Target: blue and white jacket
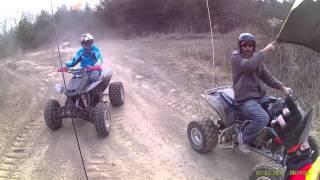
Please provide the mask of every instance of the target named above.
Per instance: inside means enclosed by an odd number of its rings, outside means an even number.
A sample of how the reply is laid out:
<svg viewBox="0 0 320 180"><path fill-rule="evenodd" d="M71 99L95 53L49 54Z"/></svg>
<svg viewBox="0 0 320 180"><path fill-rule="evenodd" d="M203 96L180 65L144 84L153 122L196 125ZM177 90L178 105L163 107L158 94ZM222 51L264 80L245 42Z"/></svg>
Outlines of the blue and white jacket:
<svg viewBox="0 0 320 180"><path fill-rule="evenodd" d="M102 57L100 53L100 51L97 47L93 45L90 50L84 49L86 48L81 48L76 54L73 58L73 59L66 62L66 66L68 67L72 67L76 65L80 62L80 66L81 68L85 68L88 66L92 66L101 65L103 61L102 62Z"/></svg>

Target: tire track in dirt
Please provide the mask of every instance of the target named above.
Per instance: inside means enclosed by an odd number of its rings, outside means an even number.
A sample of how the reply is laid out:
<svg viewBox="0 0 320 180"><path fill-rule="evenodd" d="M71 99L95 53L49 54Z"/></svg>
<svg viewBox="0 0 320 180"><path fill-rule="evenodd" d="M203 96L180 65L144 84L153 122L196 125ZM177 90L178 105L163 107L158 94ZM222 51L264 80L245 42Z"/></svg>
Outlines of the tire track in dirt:
<svg viewBox="0 0 320 180"><path fill-rule="evenodd" d="M21 129L17 130L17 135L14 137L9 146L7 146L6 150L0 158L0 178L17 179L22 179L24 172L18 170L20 165L24 163L33 153L32 148L39 138L41 130L41 123L40 125L41 119L41 114L43 111L42 104L44 104L44 100L40 101L37 98L33 97L29 105L36 108L32 109L29 117L26 117L28 120ZM20 121L23 122L23 120Z"/></svg>
<svg viewBox="0 0 320 180"><path fill-rule="evenodd" d="M175 101L172 98L164 97L161 99L163 100L163 104L167 105L171 108L176 110L178 112L186 117L189 117L190 121L192 119L198 119L204 117L211 117L212 119L213 115L209 116L211 114L207 114L203 111L205 110L199 110L201 109L195 107L199 106L199 104L195 105L191 100L184 100L184 102L182 103ZM212 111L214 111L213 109Z"/></svg>
<svg viewBox="0 0 320 180"><path fill-rule="evenodd" d="M95 154L88 157L88 160L86 161L87 169L86 168L87 172L88 178L93 180L104 179L110 179L110 173L108 172L110 168L111 167L108 167L113 165L113 163L107 163L105 158L104 156L99 154Z"/></svg>
<svg viewBox="0 0 320 180"><path fill-rule="evenodd" d="M24 86L25 93L17 96L20 100L18 101L24 101L26 94L31 100L26 109L20 109L17 111L25 112L20 115L19 119L14 120L14 122L20 122L22 127L13 131L16 135L10 137L11 142L7 143L4 151L0 157L0 178L9 179L20 179L24 177L24 171L18 168L26 162L34 152L32 151L34 144L38 141L41 131L41 123L40 125L41 118L40 118L43 111L44 98L49 94L47 83L40 78L45 77L47 73L52 71L51 67L46 67L30 60L19 60L14 63L10 62L6 64L4 70L12 76L14 80L18 80L18 84L20 87ZM51 81L54 78L50 77L47 81ZM47 71L43 71L43 69L47 69Z"/></svg>
<svg viewBox="0 0 320 180"><path fill-rule="evenodd" d="M36 137L37 133L40 129L39 120L35 120L33 121L29 121L23 129L21 134L16 136L11 144L7 149L7 152L3 154L0 158L0 178L6 178L15 179L19 178L15 176L15 173L20 173L22 172L16 171L16 168L26 159L27 159L30 153L30 147L32 147L33 142L35 142L37 138Z"/></svg>
<svg viewBox="0 0 320 180"><path fill-rule="evenodd" d="M123 110L127 107L111 107L111 112L112 122L110 135L106 138L99 140L95 135L93 138L91 144L88 144L90 136L86 132L82 132L84 129L79 129L84 153L84 157L89 179L123 179L123 177L130 177L137 180L137 177L132 175L131 168L134 167L140 167L135 172L140 175L142 179L150 179L151 175L149 171L142 165L141 159L145 153L149 153L149 150L137 139L128 130L128 126L132 127L127 123L128 117L123 114ZM95 133L94 131L89 134ZM132 130L135 132L137 130Z"/></svg>
<svg viewBox="0 0 320 180"><path fill-rule="evenodd" d="M169 72L167 68L173 68L171 67L166 67L168 62L163 62L159 63L156 61L151 59L137 58L134 56L129 56L124 54L123 56L118 56L114 55L111 59L117 59L116 61L121 63L113 64L113 66L120 72L123 68L130 67L136 67L130 69L134 71L126 72L131 74L131 80L130 84L134 84L138 87L144 90L145 94L149 94L152 96L157 97L157 102L172 109L174 109L182 115L194 119L198 119L203 117L207 117L216 119L218 118L214 110L209 107L206 103L200 96L200 94L195 94L193 89L195 89L197 93L202 88L198 85L190 89L189 85L193 86L187 81L180 80L181 75L179 71L175 71ZM201 66L196 63L192 63L184 60L185 64L180 62L174 66L177 66L182 64L186 65L187 63L189 67L197 66L199 70ZM189 77L191 81L194 82L201 82L201 79L194 77ZM140 67L142 66L151 67L146 69ZM140 59L138 63L135 59ZM172 69L179 69L179 67L176 67ZM128 81L128 78L123 80ZM221 71L218 68L217 71ZM187 72L188 74L191 72ZM182 76L188 77L184 75ZM189 65L192 64L193 66Z"/></svg>
<svg viewBox="0 0 320 180"><path fill-rule="evenodd" d="M118 179L114 177L116 176L110 176L114 173L110 170L117 165L113 162L108 162L106 158L103 154L104 153L92 153L94 154L89 153L88 157L85 157L85 163L87 171L88 178L93 180L108 179L112 178L113 179ZM121 112L117 112L117 108L114 108L109 104L110 109L112 113L111 114L111 124L112 122L111 128L112 126L111 132L117 132L117 136L119 136L119 139L125 139L125 135L123 131L123 126L122 128L121 124L124 119L123 114L122 116Z"/></svg>
<svg viewBox="0 0 320 180"><path fill-rule="evenodd" d="M176 110L178 112L187 116L188 117L192 117L197 118L202 116L208 112L208 107L204 107L204 103L197 102L193 99L193 95L187 92L183 92L183 90L178 90L172 85L173 83L167 79L160 76L152 75L155 76L151 78L143 76L142 75L133 73L135 75L132 75L130 85L134 85L135 87L144 91L144 94L148 94L151 96L155 97L160 104L164 105ZM169 89L173 91L167 93L162 91L162 89ZM122 70L118 65L112 65L120 71ZM127 79L123 79L124 81L128 81L128 77ZM159 83L155 83L155 81L161 82ZM162 82L167 82L168 83L163 84ZM201 109L198 109L200 105Z"/></svg>

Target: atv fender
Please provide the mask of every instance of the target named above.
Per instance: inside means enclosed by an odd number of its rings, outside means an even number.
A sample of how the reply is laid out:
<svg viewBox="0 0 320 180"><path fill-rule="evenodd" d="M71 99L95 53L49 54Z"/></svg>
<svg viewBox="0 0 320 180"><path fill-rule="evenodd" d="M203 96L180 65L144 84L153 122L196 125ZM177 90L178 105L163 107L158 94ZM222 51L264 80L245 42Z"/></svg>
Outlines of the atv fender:
<svg viewBox="0 0 320 180"><path fill-rule="evenodd" d="M106 86L108 86L110 81L113 74L112 70L111 69L107 69L104 71L102 71L102 73L100 77L104 82Z"/></svg>
<svg viewBox="0 0 320 180"><path fill-rule="evenodd" d="M86 91L89 92L90 91L99 85L102 81L103 80L99 80L97 81L93 82L95 83L91 83L89 87L88 87Z"/></svg>
<svg viewBox="0 0 320 180"><path fill-rule="evenodd" d="M101 72L101 74L98 81L91 83L89 87L88 87L86 91L88 92L92 90L96 87L100 85L101 83L101 89L103 89L103 91L106 89L110 81L113 74L111 69L107 69L107 70Z"/></svg>
<svg viewBox="0 0 320 180"><path fill-rule="evenodd" d="M225 88L213 89L206 90L205 93L201 95L207 102L217 113L221 119L223 123L227 126L228 126L232 125L234 120L235 120L235 112L232 107L232 106L227 103L220 93L222 91L228 94L231 93L232 95L233 91L232 88L224 87Z"/></svg>

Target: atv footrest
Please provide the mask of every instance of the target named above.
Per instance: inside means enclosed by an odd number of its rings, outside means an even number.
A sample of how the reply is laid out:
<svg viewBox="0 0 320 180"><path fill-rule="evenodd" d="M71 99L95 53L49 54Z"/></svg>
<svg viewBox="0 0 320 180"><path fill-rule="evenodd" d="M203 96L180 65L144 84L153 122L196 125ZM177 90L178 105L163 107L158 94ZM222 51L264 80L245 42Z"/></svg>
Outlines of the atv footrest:
<svg viewBox="0 0 320 180"><path fill-rule="evenodd" d="M274 157L274 156L271 152L267 152L262 150L257 149L253 147L250 148L250 149L255 152L260 154L273 161L279 164L283 164L284 160L285 159L280 160Z"/></svg>
<svg viewBox="0 0 320 180"><path fill-rule="evenodd" d="M219 143L218 148L223 149L235 149L236 146L233 144L220 144Z"/></svg>
<svg viewBox="0 0 320 180"><path fill-rule="evenodd" d="M234 149L234 146L232 145L228 146L218 146L218 148L223 149Z"/></svg>

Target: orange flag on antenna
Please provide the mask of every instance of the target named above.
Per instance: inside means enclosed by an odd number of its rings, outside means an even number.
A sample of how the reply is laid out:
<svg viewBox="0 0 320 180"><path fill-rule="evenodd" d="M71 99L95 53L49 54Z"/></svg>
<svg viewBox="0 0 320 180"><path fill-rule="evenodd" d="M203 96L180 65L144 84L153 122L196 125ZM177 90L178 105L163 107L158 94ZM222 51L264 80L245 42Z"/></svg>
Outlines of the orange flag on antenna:
<svg viewBox="0 0 320 180"><path fill-rule="evenodd" d="M78 0L70 7L75 10L80 10L84 8L85 6L86 0Z"/></svg>

